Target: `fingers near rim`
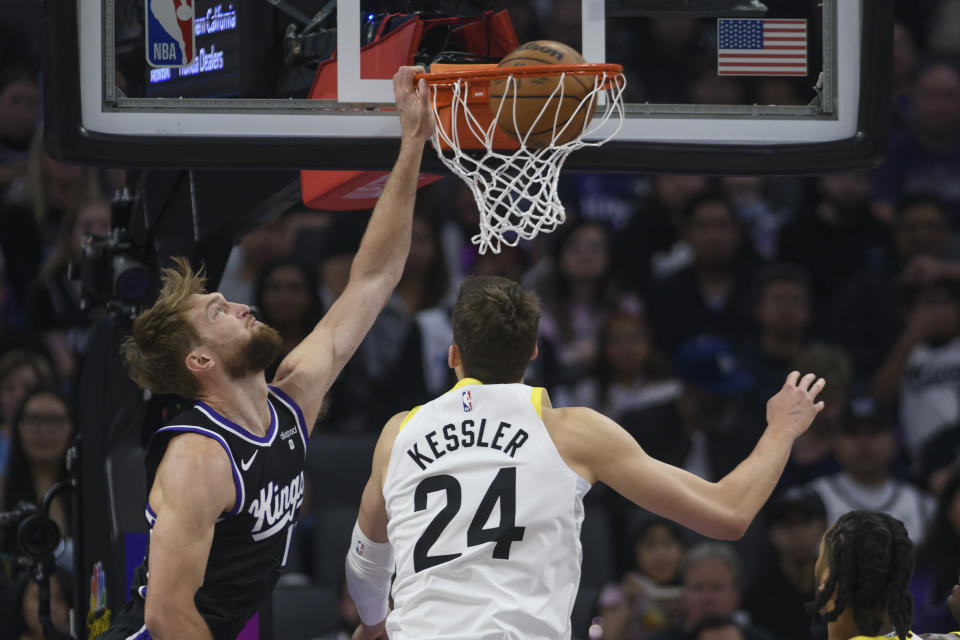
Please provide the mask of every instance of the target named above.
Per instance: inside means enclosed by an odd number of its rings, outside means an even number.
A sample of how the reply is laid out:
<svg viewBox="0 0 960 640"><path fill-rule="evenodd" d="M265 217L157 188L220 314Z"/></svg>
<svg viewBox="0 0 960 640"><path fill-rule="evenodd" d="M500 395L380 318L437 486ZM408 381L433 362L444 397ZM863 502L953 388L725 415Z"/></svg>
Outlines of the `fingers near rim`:
<svg viewBox="0 0 960 640"><path fill-rule="evenodd" d="M800 375L799 371L793 371L788 374L786 381L786 384L792 386L796 386L798 380Z"/></svg>
<svg viewBox="0 0 960 640"><path fill-rule="evenodd" d="M814 406L815 409L818 413L824 409L824 401L820 400L822 401L817 402Z"/></svg>
<svg viewBox="0 0 960 640"><path fill-rule="evenodd" d="M815 374L809 373L804 375L801 379L799 383L799 387L804 391L809 391L812 384L816 378Z"/></svg>

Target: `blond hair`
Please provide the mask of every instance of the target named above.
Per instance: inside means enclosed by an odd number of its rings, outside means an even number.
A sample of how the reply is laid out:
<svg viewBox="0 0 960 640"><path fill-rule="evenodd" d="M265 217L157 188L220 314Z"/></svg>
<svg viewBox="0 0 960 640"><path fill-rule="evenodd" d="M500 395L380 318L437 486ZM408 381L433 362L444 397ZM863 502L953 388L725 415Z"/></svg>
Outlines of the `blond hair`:
<svg viewBox="0 0 960 640"><path fill-rule="evenodd" d="M131 335L123 340L121 347L130 375L139 386L159 394L175 394L190 398L196 397L199 391L199 381L186 369L185 360L188 354L201 341L197 332L188 317L192 295L206 293L203 267L195 273L184 257L174 257L174 266L165 268L161 272L162 287L157 300L152 306L137 317L133 324Z"/></svg>

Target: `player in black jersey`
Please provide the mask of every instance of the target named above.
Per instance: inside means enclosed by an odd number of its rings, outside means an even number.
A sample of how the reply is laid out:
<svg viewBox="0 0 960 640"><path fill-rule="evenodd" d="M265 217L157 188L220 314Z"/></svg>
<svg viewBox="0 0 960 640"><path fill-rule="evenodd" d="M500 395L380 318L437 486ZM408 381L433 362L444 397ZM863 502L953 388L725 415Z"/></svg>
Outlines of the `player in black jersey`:
<svg viewBox="0 0 960 640"><path fill-rule="evenodd" d="M408 253L418 173L424 144L433 131L434 119L425 83L413 84L418 67L402 67L394 77L396 103L402 129L400 152L353 261L348 286L308 337L281 362L272 386L264 380L264 370L278 354L279 335L254 319L247 306L228 302L220 293L204 291L202 274L193 273L185 259L163 272L163 288L156 303L137 318L123 349L133 379L154 393L174 393L197 400L195 406L177 416L150 440L146 462L150 484L146 514L151 527L147 558L135 574L131 598L103 638L114 640L153 638L233 640L257 608L269 597L287 555L291 530L303 497L303 466L307 440L325 394L362 340L398 282Z"/></svg>

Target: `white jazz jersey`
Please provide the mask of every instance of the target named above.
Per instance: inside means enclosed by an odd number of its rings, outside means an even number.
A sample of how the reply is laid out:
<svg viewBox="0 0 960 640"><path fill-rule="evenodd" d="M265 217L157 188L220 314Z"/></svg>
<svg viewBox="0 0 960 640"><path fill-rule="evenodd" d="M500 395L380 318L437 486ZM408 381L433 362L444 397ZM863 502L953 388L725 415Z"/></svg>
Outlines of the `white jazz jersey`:
<svg viewBox="0 0 960 640"><path fill-rule="evenodd" d="M445 394L409 413L398 434L387 469L383 490L388 518L388 536L396 557L396 576L393 588L394 608L386 621L390 640L442 640L562 639L571 636L570 616L580 577L582 500L590 485L564 463L541 419L542 389L519 384L486 385L466 378Z"/></svg>

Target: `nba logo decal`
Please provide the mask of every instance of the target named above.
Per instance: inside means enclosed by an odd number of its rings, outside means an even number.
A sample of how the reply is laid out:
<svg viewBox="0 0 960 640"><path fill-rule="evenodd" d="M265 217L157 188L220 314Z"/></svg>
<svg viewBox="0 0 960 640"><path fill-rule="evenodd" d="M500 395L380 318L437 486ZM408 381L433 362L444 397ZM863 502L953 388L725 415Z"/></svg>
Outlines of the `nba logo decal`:
<svg viewBox="0 0 960 640"><path fill-rule="evenodd" d="M183 67L189 65L195 59L194 0L146 0L146 56L148 64L153 67Z"/></svg>
<svg viewBox="0 0 960 640"><path fill-rule="evenodd" d="M472 411L472 403L471 394L469 390L462 391L462 400L463 408L464 412L468 412Z"/></svg>

